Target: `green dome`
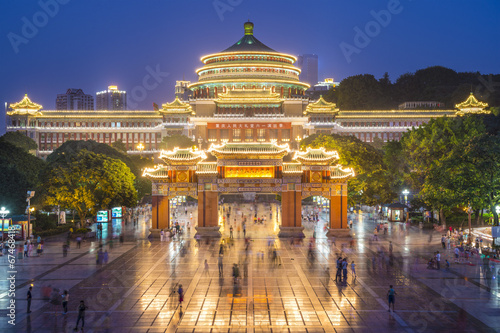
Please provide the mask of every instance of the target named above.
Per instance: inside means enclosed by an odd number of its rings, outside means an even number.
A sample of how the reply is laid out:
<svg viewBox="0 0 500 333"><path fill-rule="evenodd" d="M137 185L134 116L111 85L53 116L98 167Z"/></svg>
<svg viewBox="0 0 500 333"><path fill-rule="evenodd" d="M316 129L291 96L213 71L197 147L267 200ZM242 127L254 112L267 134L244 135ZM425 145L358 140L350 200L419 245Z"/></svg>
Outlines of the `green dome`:
<svg viewBox="0 0 500 333"><path fill-rule="evenodd" d="M261 42L253 36L253 30L254 24L251 22L244 22L244 31L245 35L233 45L226 49L221 52L242 52L251 51L260 52L258 51L265 52L277 52Z"/></svg>

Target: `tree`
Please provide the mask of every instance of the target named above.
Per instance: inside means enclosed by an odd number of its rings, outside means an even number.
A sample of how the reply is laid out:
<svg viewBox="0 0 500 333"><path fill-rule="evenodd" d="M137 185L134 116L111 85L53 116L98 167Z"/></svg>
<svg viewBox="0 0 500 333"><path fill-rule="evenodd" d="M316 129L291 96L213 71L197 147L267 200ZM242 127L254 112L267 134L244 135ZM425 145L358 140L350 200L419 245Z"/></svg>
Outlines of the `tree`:
<svg viewBox="0 0 500 333"><path fill-rule="evenodd" d="M111 144L111 146L117 150L122 152L127 153L127 149L125 143L120 139Z"/></svg>
<svg viewBox="0 0 500 333"><path fill-rule="evenodd" d="M454 176L453 189L464 205L468 203L474 208L481 209L486 206L493 213L495 225L499 225L499 219L495 209L500 203L500 137L496 135L485 134L476 136L462 143L450 160L454 162L450 167Z"/></svg>
<svg viewBox="0 0 500 333"><path fill-rule="evenodd" d="M50 169L43 184L46 193L45 198L46 204L54 206L59 205L65 209L74 209L80 217L80 221L84 221L87 216L96 214L99 209L108 209L114 206L134 206L137 201L137 193L134 187L134 181L135 177L127 166L119 160L108 157L104 155L83 150L61 163L53 163L49 165Z"/></svg>
<svg viewBox="0 0 500 333"><path fill-rule="evenodd" d="M366 109L368 110L380 108L384 104L385 98L380 84L373 75L366 74L364 75L358 75L349 77L341 81L338 88L338 105L340 109L355 110L361 110Z"/></svg>
<svg viewBox="0 0 500 333"><path fill-rule="evenodd" d="M6 140L0 140L0 204L8 208L12 214L20 214L24 213L26 206L26 192L29 190L34 190L39 181L39 176L45 166L45 162L41 159L31 154L26 150L10 143Z"/></svg>
<svg viewBox="0 0 500 333"><path fill-rule="evenodd" d="M410 171L406 178L410 180L413 188L419 190L419 194L425 203L440 211L441 220L445 223L445 213L453 208L464 204L464 198L456 193L455 187L458 182L457 178L460 173L455 168L461 163L456 157L460 154L461 144L486 132L481 117L475 116L450 118L444 117L431 120L428 124L412 130L404 134L401 141L406 162Z"/></svg>
<svg viewBox="0 0 500 333"><path fill-rule="evenodd" d="M172 150L176 147L181 148L189 148L195 145L195 143L193 140L186 136L181 134L174 134L170 136L163 137L161 144L160 142L160 147L161 149Z"/></svg>
<svg viewBox="0 0 500 333"><path fill-rule="evenodd" d="M111 158L118 159L127 165L135 176L135 185L138 192L139 199L145 195L151 193L151 181L141 176L144 167L153 167L153 160L139 156L130 156L125 153L106 144L96 142L96 141L91 140L86 141L67 141L55 150L47 157L47 161L51 164L56 163L65 163L72 159L74 155L83 150L105 155Z"/></svg>
<svg viewBox="0 0 500 333"><path fill-rule="evenodd" d="M15 131L17 132L8 132L2 136L0 138L0 142L7 142L27 152L31 150L35 150L39 147L38 146L35 141L19 131Z"/></svg>
<svg viewBox="0 0 500 333"><path fill-rule="evenodd" d="M385 166L383 162L383 153L370 145L361 141L353 136L327 135L313 135L301 141L301 147L314 147L312 148L324 147L330 150L337 150L339 154L339 162L340 164L354 168L357 176L348 180L348 196L351 205L355 203L361 203L369 205L391 202L396 195L391 189L386 177Z"/></svg>

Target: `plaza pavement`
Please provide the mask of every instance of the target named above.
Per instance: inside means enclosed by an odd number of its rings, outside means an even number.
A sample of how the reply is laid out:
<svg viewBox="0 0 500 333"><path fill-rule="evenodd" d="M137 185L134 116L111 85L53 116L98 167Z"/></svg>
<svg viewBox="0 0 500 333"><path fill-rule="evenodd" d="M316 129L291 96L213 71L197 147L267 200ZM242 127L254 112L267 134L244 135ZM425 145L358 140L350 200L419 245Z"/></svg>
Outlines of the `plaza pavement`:
<svg viewBox="0 0 500 333"><path fill-rule="evenodd" d="M243 235L234 228L235 244L224 251L224 276L219 277L217 266L219 247L218 242L195 244L192 230L180 240L164 242L146 239L148 225L142 217L137 228L130 225L122 226L126 236L123 245L115 241L108 265L98 266L94 260L98 242L84 243L78 251L73 243L69 256L63 259L60 241L47 242L45 254L41 257L21 259L17 263L17 325L12 329L5 319L7 300L6 294L0 294L0 330L18 332L71 332L75 324L79 299L85 300L87 307L85 332L449 332L500 332L498 316L498 279L485 280L480 263L473 260L472 265L453 265L449 271L426 270L427 259L441 247L438 232L429 243L429 231L413 228L400 230L399 224L392 224L388 235L379 235L380 242L368 241L376 222L367 219L365 214L353 215L356 245L352 251L347 245L343 256L356 263L357 279L349 275L346 284L335 283L335 260L343 245L339 238L333 248L321 234L323 220L319 223L313 261L308 255L308 240L312 234L312 224L306 223L306 239L302 246L292 246L288 239L274 240L280 255L280 263L274 264L268 254L268 235L278 232L277 221L269 221L264 225L247 224L247 234L252 238L249 256L248 277L242 278L240 286L234 287L231 268L234 262L243 265L245 256ZM62 290L69 289L69 313L63 316L61 305L55 306L40 298L41 287L49 284ZM386 293L391 283L397 292L395 312L388 312ZM31 315L25 314L27 286L32 283L34 287ZM387 252L389 239L394 243L394 258L378 255L381 249ZM182 311L175 291L181 283L185 294ZM269 214L269 208L259 204L258 216ZM0 274L6 275L6 258L2 256ZM248 217L251 213L248 205L238 205ZM453 253L447 249L443 254L442 262ZM260 250L265 252L264 259L256 258ZM227 226L221 229L227 239L229 232ZM207 273L204 268L205 258L210 265ZM121 232L119 225L114 227L115 232ZM1 281L2 293L7 285ZM272 215L276 219L276 206Z"/></svg>

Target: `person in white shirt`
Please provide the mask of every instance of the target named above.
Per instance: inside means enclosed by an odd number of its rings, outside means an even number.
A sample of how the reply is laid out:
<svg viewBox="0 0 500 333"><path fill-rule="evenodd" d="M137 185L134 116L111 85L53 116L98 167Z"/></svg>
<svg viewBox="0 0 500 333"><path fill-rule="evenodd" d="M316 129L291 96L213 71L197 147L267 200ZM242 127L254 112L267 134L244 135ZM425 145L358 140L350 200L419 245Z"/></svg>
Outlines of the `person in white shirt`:
<svg viewBox="0 0 500 333"><path fill-rule="evenodd" d="M438 271L440 268L440 256L441 256L438 250L436 256L437 267Z"/></svg>

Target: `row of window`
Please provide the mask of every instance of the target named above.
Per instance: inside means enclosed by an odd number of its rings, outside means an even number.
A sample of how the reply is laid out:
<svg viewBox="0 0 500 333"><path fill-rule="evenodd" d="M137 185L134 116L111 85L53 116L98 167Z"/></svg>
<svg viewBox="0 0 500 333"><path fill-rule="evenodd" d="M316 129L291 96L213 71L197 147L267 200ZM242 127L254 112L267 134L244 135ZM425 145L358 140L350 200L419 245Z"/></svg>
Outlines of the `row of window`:
<svg viewBox="0 0 500 333"><path fill-rule="evenodd" d="M153 127L157 126L161 124L160 122L145 122L141 121L133 122L135 121L121 122L58 122L40 121L37 126L46 127L104 127L117 128L126 127L128 128ZM14 119L12 122L12 126L19 126L24 127L24 120L18 120Z"/></svg>
<svg viewBox="0 0 500 333"><path fill-rule="evenodd" d="M236 61L273 61L291 64L293 63L289 60L284 58L269 56L262 56L254 55L256 56L251 55L247 56L233 56L219 57L208 60L206 63L207 64L219 62Z"/></svg>
<svg viewBox="0 0 500 333"><path fill-rule="evenodd" d="M213 74L236 73L241 73L245 72L260 73L284 74L289 76L298 78L298 72L284 69L279 69L264 67L237 67L235 68L231 68L213 69L201 72L200 77L208 76Z"/></svg>
<svg viewBox="0 0 500 333"><path fill-rule="evenodd" d="M124 142L161 142L161 133L40 133L40 143L49 142L63 142L69 140L104 140L108 142L110 141L112 142L120 140Z"/></svg>
<svg viewBox="0 0 500 333"><path fill-rule="evenodd" d="M342 121L341 126L346 127L394 127L392 126L399 127L404 127L419 126L423 124L425 122L421 121L396 121L394 122L343 122Z"/></svg>
<svg viewBox="0 0 500 333"><path fill-rule="evenodd" d="M208 142L218 142L217 131L219 131L219 139L225 141L229 141L232 139L232 142L240 142L244 140L246 142L252 142L254 141L263 142L268 140L266 137L266 131L268 131L269 136L269 140L277 140L279 139L279 134L278 129L272 129L268 130L264 129L223 129L219 130L215 129L208 129ZM281 129L281 140L286 142L290 141L291 129ZM232 133L232 138L229 137Z"/></svg>

